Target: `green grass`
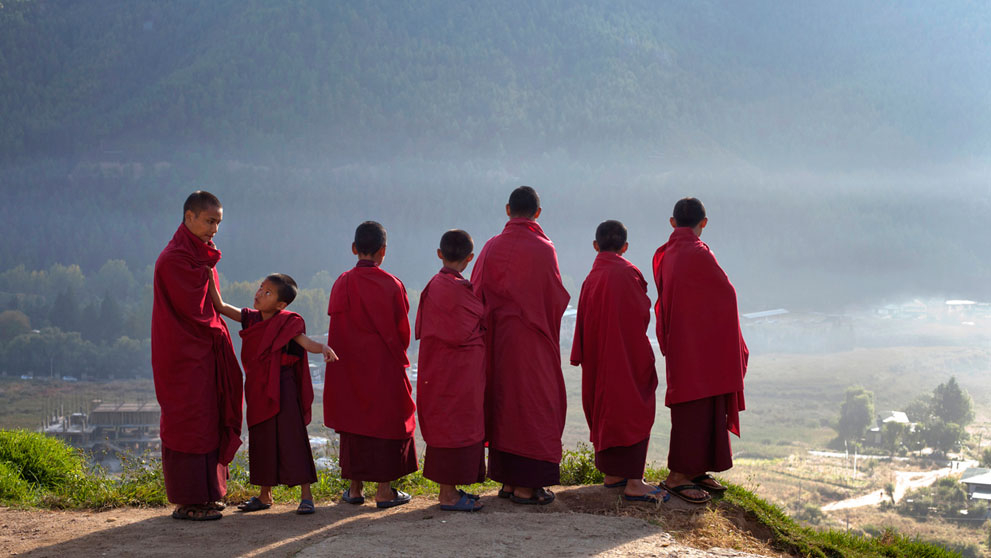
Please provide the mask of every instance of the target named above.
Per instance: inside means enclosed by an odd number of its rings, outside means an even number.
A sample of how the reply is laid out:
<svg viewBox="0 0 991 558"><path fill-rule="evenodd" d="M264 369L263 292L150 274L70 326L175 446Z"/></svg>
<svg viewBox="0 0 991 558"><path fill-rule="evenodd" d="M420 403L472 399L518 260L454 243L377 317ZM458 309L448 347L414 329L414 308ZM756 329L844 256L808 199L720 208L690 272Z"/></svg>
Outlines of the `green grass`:
<svg viewBox="0 0 991 558"><path fill-rule="evenodd" d="M57 440L38 433L0 430L0 504L25 507L102 509L129 506L167 506L160 460L148 456L124 458L122 474L113 477L100 469L87 468L83 454ZM880 556L891 558L944 558L961 557L960 553L887 530L874 538L834 531L819 531L799 525L780 509L740 486L727 483L729 489L720 504L741 509L752 519L769 529L774 547L796 555L818 558L863 558ZM594 466L594 454L588 446L580 443L575 450L565 450L561 465L561 483L568 485L600 484L604 477ZM245 457L241 455L231 464L227 500L244 501L258 490L249 483ZM312 489L316 500L332 500L337 498L349 483L335 472L321 471ZM398 481L395 486L414 495L436 494L439 486L424 478L419 470ZM273 496L277 502L288 503L298 501L299 488L276 487ZM662 468L648 467L644 477L654 482L666 477L667 471ZM488 481L467 488L476 491L497 488L498 483ZM366 483L366 496L371 497L374 483Z"/></svg>

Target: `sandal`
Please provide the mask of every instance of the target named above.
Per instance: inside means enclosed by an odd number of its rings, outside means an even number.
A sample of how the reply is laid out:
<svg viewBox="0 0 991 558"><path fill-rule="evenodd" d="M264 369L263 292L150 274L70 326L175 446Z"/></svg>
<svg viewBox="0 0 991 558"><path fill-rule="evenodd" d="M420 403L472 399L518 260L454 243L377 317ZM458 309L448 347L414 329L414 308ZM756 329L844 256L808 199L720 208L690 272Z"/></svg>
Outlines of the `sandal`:
<svg viewBox="0 0 991 558"><path fill-rule="evenodd" d="M315 507L313 501L308 499L301 499L300 503L295 513L299 515L307 515L315 513Z"/></svg>
<svg viewBox="0 0 991 558"><path fill-rule="evenodd" d="M460 491L458 491L460 495L465 496L473 500L479 500L480 496L476 494L469 493L461 489L458 490Z"/></svg>
<svg viewBox="0 0 991 558"><path fill-rule="evenodd" d="M690 480L709 493L723 493L729 489L725 486L721 485L711 474L705 473Z"/></svg>
<svg viewBox="0 0 991 558"><path fill-rule="evenodd" d="M509 499L513 496L513 491L509 490L509 491L505 490L505 483L500 489L497 494L498 498L503 499Z"/></svg>
<svg viewBox="0 0 991 558"><path fill-rule="evenodd" d="M223 517L220 512L207 507L206 506L181 506L172 512L172 518L179 520L203 521L218 520Z"/></svg>
<svg viewBox="0 0 991 558"><path fill-rule="evenodd" d="M480 510L485 506L474 499L469 494L462 491L460 499L454 505L441 505L440 509L444 511L459 511L474 512Z"/></svg>
<svg viewBox="0 0 991 558"><path fill-rule="evenodd" d="M405 504L410 502L411 497L408 493L392 488L394 498L391 500L383 502L376 502L376 507L381 509L394 507Z"/></svg>
<svg viewBox="0 0 991 558"><path fill-rule="evenodd" d="M624 479L613 483L603 483L605 488L616 488L625 487L628 483L628 479Z"/></svg>
<svg viewBox="0 0 991 558"><path fill-rule="evenodd" d="M346 503L354 505L360 505L364 503L365 499L363 495L360 495L356 497L350 497L350 489L345 489L342 495L342 500Z"/></svg>
<svg viewBox="0 0 991 558"><path fill-rule="evenodd" d="M670 493L689 503L696 504L703 504L708 502L712 499L711 495L707 493L703 487L695 484L688 484L671 487L666 484L666 480L661 482L661 487ZM703 497L693 498L683 493L688 490L695 490L702 491L706 495Z"/></svg>
<svg viewBox="0 0 991 558"><path fill-rule="evenodd" d="M543 488L538 488L530 498L525 498L519 497L514 494L510 496L510 499L513 503L525 505L546 505L551 503L554 501L555 497L554 493Z"/></svg>
<svg viewBox="0 0 991 558"><path fill-rule="evenodd" d="M269 509L272 504L266 504L256 497L251 497L248 501L238 506L238 509L243 513L247 513Z"/></svg>
<svg viewBox="0 0 991 558"><path fill-rule="evenodd" d="M628 495L624 493L623 497L625 500L633 502L639 502L664 503L670 500L670 494L663 489L659 488L642 495ZM657 497L656 495L660 494L663 493L663 497Z"/></svg>

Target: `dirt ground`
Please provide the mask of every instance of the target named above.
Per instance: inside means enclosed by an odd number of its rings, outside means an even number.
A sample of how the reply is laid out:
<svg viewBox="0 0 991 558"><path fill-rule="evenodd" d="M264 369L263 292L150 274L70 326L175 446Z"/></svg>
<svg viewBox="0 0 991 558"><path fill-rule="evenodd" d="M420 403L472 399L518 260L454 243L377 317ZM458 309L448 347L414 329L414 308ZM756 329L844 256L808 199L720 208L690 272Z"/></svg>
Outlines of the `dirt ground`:
<svg viewBox="0 0 991 558"><path fill-rule="evenodd" d="M268 510L247 514L233 513L229 507L222 520L209 522L175 521L166 508L120 509L103 512L0 509L0 554L27 557L98 556L170 557L195 554L206 556L285 557L358 556L381 557L427 556L537 556L556 557L589 556L724 557L781 556L766 545L766 533L724 504L695 507L676 500L660 505L627 503L620 498L620 492L597 486L556 488L557 500L549 506L520 506L497 498L494 492L482 495L485 509L477 513L441 512L434 497L416 497L410 504L383 511L368 503L361 507L332 502L319 503L316 515L295 516L295 506L277 505Z"/></svg>

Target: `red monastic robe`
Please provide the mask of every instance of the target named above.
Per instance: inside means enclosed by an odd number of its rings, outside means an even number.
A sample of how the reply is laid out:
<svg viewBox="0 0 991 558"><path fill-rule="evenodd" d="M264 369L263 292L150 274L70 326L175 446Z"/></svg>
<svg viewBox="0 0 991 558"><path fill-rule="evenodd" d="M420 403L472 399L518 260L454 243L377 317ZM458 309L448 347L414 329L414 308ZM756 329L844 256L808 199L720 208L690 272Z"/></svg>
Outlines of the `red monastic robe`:
<svg viewBox="0 0 991 558"><path fill-rule="evenodd" d="M219 462L225 465L231 461L241 443L240 439L242 399L242 378L226 324L216 311L208 294L209 273L217 280L216 264L222 256L213 243L205 244L181 224L172 239L160 255L155 265L151 345L153 372L157 398L161 408L161 437L163 445L169 449L192 454L203 454L220 449Z"/></svg>
<svg viewBox="0 0 991 558"><path fill-rule="evenodd" d="M555 248L536 221L515 217L507 223L502 233L489 240L477 258L472 275L473 287L485 305L485 333L487 378L486 391L486 434L490 447L527 458L559 463L562 455L562 438L566 412L566 393L561 366L560 323L570 297L561 280Z"/></svg>
<svg viewBox="0 0 991 558"><path fill-rule="evenodd" d="M337 431L385 439L405 439L412 437L415 427L415 406L411 395L412 388L405 371L409 363L406 351L411 337L408 316L409 304L405 288L400 280L366 260L361 260L356 267L342 274L333 285L328 308L330 319L328 344L334 348L340 360L327 364L324 394L324 413L325 425Z"/></svg>
<svg viewBox="0 0 991 558"><path fill-rule="evenodd" d="M251 427L278 414L280 407L280 372L283 360L283 349L297 336L305 333L305 322L299 314L282 310L266 320L262 320L239 332L242 339L241 359L245 374L244 392L247 409L247 425ZM300 403L305 424L309 424L311 417L311 408L314 396L308 361L305 355L292 364L299 391Z"/></svg>
<svg viewBox="0 0 991 558"><path fill-rule="evenodd" d="M600 252L582 286L577 312L577 320L571 356L572 365L582 365L582 402L590 433L590 439L597 452L613 447L632 446L649 437L655 414L655 393L658 382L653 351L646 333L650 322L650 301L647 295L647 284L638 268L620 255L610 252Z"/></svg>
<svg viewBox="0 0 991 558"><path fill-rule="evenodd" d="M454 271L444 268L434 276L421 293L415 326L415 337L420 340L418 359L417 402L421 433L428 446L443 448L461 448L484 442L485 351L481 321L484 310L482 302L473 291L471 284Z"/></svg>
<svg viewBox="0 0 991 558"><path fill-rule="evenodd" d="M743 389L749 353L741 333L735 289L707 245L688 227L677 227L667 242L656 251L653 260L654 277L658 292L658 300L655 306L657 337L661 351L665 356L667 387L665 402L666 406L720 395L727 395L727 428L739 437L739 412L745 409Z"/></svg>

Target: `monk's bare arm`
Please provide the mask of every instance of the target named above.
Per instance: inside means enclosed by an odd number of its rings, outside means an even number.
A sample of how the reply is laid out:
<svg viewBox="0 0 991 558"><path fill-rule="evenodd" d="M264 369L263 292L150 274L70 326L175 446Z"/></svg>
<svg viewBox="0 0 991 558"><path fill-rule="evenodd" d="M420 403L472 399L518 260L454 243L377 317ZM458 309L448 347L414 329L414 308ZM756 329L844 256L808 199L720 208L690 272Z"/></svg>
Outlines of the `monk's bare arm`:
<svg viewBox="0 0 991 558"><path fill-rule="evenodd" d="M209 285L208 292L214 306L217 311L228 318L239 322L241 319L241 309L225 303L222 298L215 284L213 271L209 271Z"/></svg>
<svg viewBox="0 0 991 558"><path fill-rule="evenodd" d="M311 353L322 354L325 362L332 362L338 360L336 353L327 345L315 341L303 334L301 334L292 339L305 350Z"/></svg>

